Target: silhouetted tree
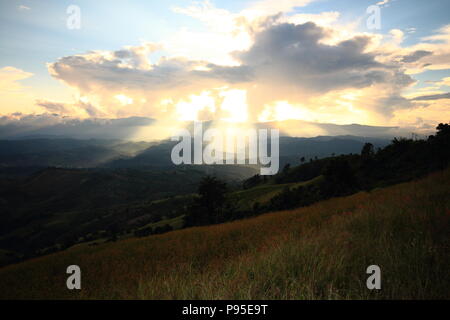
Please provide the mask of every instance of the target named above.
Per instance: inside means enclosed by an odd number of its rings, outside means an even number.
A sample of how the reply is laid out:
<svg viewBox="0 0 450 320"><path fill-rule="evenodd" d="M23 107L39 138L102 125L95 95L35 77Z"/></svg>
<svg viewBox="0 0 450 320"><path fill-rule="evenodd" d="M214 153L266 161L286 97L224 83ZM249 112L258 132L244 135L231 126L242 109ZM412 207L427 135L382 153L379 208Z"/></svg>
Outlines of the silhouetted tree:
<svg viewBox="0 0 450 320"><path fill-rule="evenodd" d="M185 219L186 225L202 225L220 222L223 220L223 209L225 202L225 195L227 188L226 183L223 182L214 177L207 176L201 180L198 190L198 196L187 210L188 212Z"/></svg>
<svg viewBox="0 0 450 320"><path fill-rule="evenodd" d="M340 195L346 194L355 189L356 189L356 180L355 175L348 161L343 157L338 157L340 158L335 158L329 161L323 172L326 182L324 186L326 188L325 193L327 196Z"/></svg>
<svg viewBox="0 0 450 320"><path fill-rule="evenodd" d="M363 147L361 152L361 156L364 158L369 158L373 156L374 154L374 147L372 143L365 143Z"/></svg>
<svg viewBox="0 0 450 320"><path fill-rule="evenodd" d="M450 160L450 125L441 123L437 127L437 132L435 136L430 136L429 141L431 148L432 155L436 158L437 167L441 168L445 168L448 164Z"/></svg>

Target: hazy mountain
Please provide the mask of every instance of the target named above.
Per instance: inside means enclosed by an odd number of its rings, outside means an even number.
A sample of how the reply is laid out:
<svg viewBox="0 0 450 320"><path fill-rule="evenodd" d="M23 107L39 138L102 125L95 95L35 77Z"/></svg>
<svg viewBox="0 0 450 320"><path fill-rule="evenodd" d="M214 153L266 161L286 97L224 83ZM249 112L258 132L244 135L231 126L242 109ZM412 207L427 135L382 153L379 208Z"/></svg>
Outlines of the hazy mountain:
<svg viewBox="0 0 450 320"><path fill-rule="evenodd" d="M159 169L175 168L171 160L171 150L177 142L166 140L158 142L135 142L129 141L92 139L88 140L66 139L31 139L29 140L0 140L0 168L25 167L53 167L80 168L106 167L113 168L130 168L143 167ZM337 154L359 153L365 142L372 142L376 148L385 146L389 143L390 139L349 136L323 136L312 138L300 138L281 136L280 141L280 160L281 164L288 162L297 163L302 156L307 160L317 157L319 158Z"/></svg>
<svg viewBox="0 0 450 320"><path fill-rule="evenodd" d="M135 138L137 133L143 129L147 130L159 125L156 120L144 117L134 117L114 119L104 119L98 118L82 119L63 117L56 114L44 114L40 115L31 115L16 117L10 117L6 116L0 117L0 139L15 139L48 138L54 137L84 139L114 139L131 140ZM266 129L275 128L279 129L282 136L306 137L325 136L339 136L344 135L378 137L410 136L414 129L382 126L373 126L354 124L342 125L295 120L288 120L284 121L256 123L251 125L255 128ZM212 126L227 123L220 121L207 121L202 123L205 129ZM193 122L180 122L179 125L191 128ZM147 136L144 140L154 140L152 136Z"/></svg>
<svg viewBox="0 0 450 320"><path fill-rule="evenodd" d="M152 145L152 143L146 142L130 142L119 140L106 140L92 139L88 140L66 139L31 139L27 140L0 140L0 167L29 167L33 166L42 167L52 166L63 167L94 167L117 158L133 156Z"/></svg>
<svg viewBox="0 0 450 320"><path fill-rule="evenodd" d="M82 119L63 117L56 114L42 114L40 115L28 115L20 117L8 117L6 116L0 117L0 137L3 139L20 139L57 137L61 138L84 139L121 139L128 140L141 128L151 126L156 120L144 117L134 117L114 119L104 119L98 118Z"/></svg>
<svg viewBox="0 0 450 320"><path fill-rule="evenodd" d="M366 142L372 143L375 148L383 147L389 144L390 140L385 138L376 138L349 136L324 136L312 138L299 138L282 136L279 141L280 153L280 162L282 165L288 162L298 163L301 157L305 157L306 160L317 157L321 158L329 156L333 154L337 155L355 153L360 153L363 146ZM126 159L114 160L104 165L112 167L139 167L146 166L163 167L172 165L170 155L173 147L178 142L164 141L159 144L151 146L136 156Z"/></svg>

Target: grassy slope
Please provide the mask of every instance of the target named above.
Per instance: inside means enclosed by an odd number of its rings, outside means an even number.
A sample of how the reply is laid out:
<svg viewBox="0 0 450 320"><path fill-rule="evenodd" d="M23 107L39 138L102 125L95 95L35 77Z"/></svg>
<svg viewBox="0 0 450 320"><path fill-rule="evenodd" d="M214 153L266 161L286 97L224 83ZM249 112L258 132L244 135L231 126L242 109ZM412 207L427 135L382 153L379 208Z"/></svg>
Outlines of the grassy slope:
<svg viewBox="0 0 450 320"><path fill-rule="evenodd" d="M321 176L316 178L309 181L296 183L278 184L265 184L248 189L234 192L230 194L229 198L236 203L241 210L251 210L254 203L267 204L274 197L283 191L286 187L293 188L298 187L302 185L307 185L318 181L323 178Z"/></svg>
<svg viewBox="0 0 450 320"><path fill-rule="evenodd" d="M76 247L69 250L0 269L0 298L134 298L167 299L173 298L244 299L280 299L413 298L450 298L449 250L450 242L450 169L417 181L321 202L311 206L290 211L272 213L254 218L218 225L186 229L140 239L132 239L90 247ZM82 290L77 292L67 291L65 268L73 263L82 268ZM371 264L378 264L382 270L382 291L369 291L365 285L367 277L365 270Z"/></svg>

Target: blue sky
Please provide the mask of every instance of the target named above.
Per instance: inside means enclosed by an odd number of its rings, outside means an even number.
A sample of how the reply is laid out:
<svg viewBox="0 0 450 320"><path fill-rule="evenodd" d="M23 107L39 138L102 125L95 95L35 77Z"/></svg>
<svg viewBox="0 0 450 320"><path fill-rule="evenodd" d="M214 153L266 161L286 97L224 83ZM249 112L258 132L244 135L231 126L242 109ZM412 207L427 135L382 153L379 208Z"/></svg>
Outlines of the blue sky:
<svg viewBox="0 0 450 320"><path fill-rule="evenodd" d="M396 92L387 93L378 100L398 101L420 95L447 93L449 88L444 79L450 77L450 67L446 67L447 48L445 35L438 41L430 41L423 38L442 34L442 29L449 24L450 1L392 0L388 1L352 0L288 0L276 2L272 0L195 2L189 1L151 1L133 0L129 1L49 0L1 0L0 5L0 66L11 85L19 86L27 100L18 102L17 112L39 112L35 104L27 108L25 104L46 99L63 104L77 104L72 99L83 99L93 105L97 102L99 110L107 109L100 104L110 102L104 97L121 95L120 101L144 101L149 101L148 97L125 85L128 96L122 92L109 92L101 81L93 82L88 89L82 87L82 81L75 80L73 75L50 74L48 66L57 63L64 57L73 57L93 50L102 51L102 59L125 47L138 48L141 44L149 42L163 45L158 50L146 49L148 61L147 71L158 65L163 57L167 57L172 64L181 54L193 61L204 60L217 64L226 63L222 56L215 59L210 56L222 52L235 60L232 52L250 50L253 42L244 45L245 40L232 39L236 32L255 41L257 34L247 34L234 23L236 17L246 16L248 26L256 26L258 20L282 12L282 17L274 24L293 23L299 25L305 21L293 18L301 14L309 14L311 21L321 27L336 30L349 39L364 34L383 37L373 54L379 56L376 60L388 65L390 56L397 61L417 51L429 52L427 57L421 58L422 64L395 65L399 70L417 83L408 82ZM288 92L285 96L267 97L267 102L251 98L252 92L246 84L235 86L234 81L221 83L230 89L246 91L248 100L257 100L261 107L260 114L276 114L277 105L286 100L290 105L284 118L293 115L340 123L345 122L345 117L330 114L323 117L315 111L324 107L312 104L317 102L316 90L299 82L299 90L305 94L299 95ZM202 83L203 88L195 87L192 92L184 91L185 96L159 91L151 96L158 96L161 101L151 100L154 105L170 100L174 105L192 102L192 94L205 97L207 84ZM367 124L380 124L384 121L392 124L413 123L413 119L398 119L391 123L387 117L397 117L392 111L386 112L381 109L376 111L370 110L360 121ZM339 88L341 96L337 95L336 88L321 92L321 99L326 95L328 100L319 102L326 105L334 98L339 100L354 95L360 97L362 88L350 87ZM381 11L381 30L366 30L367 7L378 3ZM69 5L77 5L81 10L81 30L69 30L66 26L68 15L66 11ZM104 116L139 115L155 116L149 111L147 115L143 110L154 110L147 104L125 110L105 111ZM202 55L199 43L209 50L207 42L216 35L231 43L217 49L218 43L211 43L211 52ZM319 16L335 11L340 14L336 21L322 25ZM245 15L246 10L263 7L256 16ZM230 23L228 39L220 24L223 18L224 23ZM190 7L201 8L203 3L205 9L198 15L186 9ZM400 113L408 106L404 100L394 111ZM418 110L425 107L416 103L411 107L419 114ZM12 107L4 108L0 113L5 114L11 113ZM5 98L4 104L10 104L16 97ZM430 122L436 120L436 116L428 113ZM348 122L358 121L358 118L348 116ZM384 112L384 119L372 112ZM363 95L371 94L368 85ZM173 8L185 8L182 13ZM429 85L433 80L441 85ZM79 78L85 75L76 70ZM192 36L192 48L187 48L190 42ZM359 109L356 103L350 109ZM441 106L437 110L449 111ZM221 109L220 105L209 109ZM207 107L196 108L200 112ZM125 49L134 52L139 49ZM436 42L443 43L438 48Z"/></svg>

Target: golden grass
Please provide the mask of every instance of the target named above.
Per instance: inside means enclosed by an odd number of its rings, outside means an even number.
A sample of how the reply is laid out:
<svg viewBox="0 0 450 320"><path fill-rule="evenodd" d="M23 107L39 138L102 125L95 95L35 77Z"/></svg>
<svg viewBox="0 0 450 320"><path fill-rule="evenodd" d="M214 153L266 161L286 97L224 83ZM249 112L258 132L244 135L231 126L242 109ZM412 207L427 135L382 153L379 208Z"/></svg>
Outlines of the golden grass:
<svg viewBox="0 0 450 320"><path fill-rule="evenodd" d="M185 229L145 238L124 240L92 247L77 247L69 250L0 269L0 299L263 299L414 299L449 298L449 276L450 199L449 195L450 169L417 181L321 202L306 208L267 214L258 217L218 225ZM382 272L382 290L376 292L366 289L366 267L372 264L380 265ZM69 291L66 287L66 267L73 264L80 265L82 272L82 291Z"/></svg>

